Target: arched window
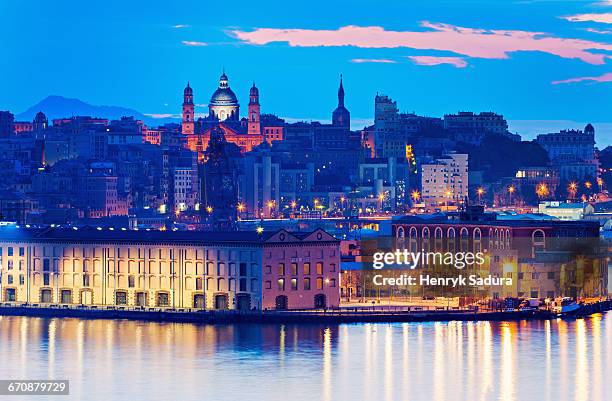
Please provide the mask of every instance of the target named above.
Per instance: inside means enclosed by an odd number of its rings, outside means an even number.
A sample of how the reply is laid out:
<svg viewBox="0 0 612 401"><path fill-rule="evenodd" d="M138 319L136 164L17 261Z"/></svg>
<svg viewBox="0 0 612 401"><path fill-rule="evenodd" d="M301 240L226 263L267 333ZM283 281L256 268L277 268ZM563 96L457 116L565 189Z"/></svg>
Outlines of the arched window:
<svg viewBox="0 0 612 401"><path fill-rule="evenodd" d="M510 249L511 244L510 237L510 230L508 229L506 229L506 245L507 249Z"/></svg>
<svg viewBox="0 0 612 401"><path fill-rule="evenodd" d="M543 230L539 229L536 229L532 234L532 257L535 257L536 253L536 252L545 250L545 234Z"/></svg>
<svg viewBox="0 0 612 401"><path fill-rule="evenodd" d="M411 239L415 238L415 240L418 236L418 233L416 227L411 227L409 233L409 235Z"/></svg>
<svg viewBox="0 0 612 401"><path fill-rule="evenodd" d="M479 253L477 252L481 252L481 242L482 234L480 228L476 227L473 232L473 240L474 252Z"/></svg>
<svg viewBox="0 0 612 401"><path fill-rule="evenodd" d="M448 251L453 252L455 251L456 245L456 233L454 228L450 227L447 231L447 245Z"/></svg>
<svg viewBox="0 0 612 401"><path fill-rule="evenodd" d="M468 249L469 241L469 232L467 228L463 227L460 231L460 250L465 253Z"/></svg>
<svg viewBox="0 0 612 401"><path fill-rule="evenodd" d="M397 230L396 235L398 239L404 239L405 235L404 229L403 227L399 227Z"/></svg>

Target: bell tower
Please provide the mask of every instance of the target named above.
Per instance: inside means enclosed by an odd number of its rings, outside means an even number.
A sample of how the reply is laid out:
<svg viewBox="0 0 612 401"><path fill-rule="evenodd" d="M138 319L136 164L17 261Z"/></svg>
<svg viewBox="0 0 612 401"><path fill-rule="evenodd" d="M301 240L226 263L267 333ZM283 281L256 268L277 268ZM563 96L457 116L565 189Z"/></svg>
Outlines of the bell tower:
<svg viewBox="0 0 612 401"><path fill-rule="evenodd" d="M182 106L182 126L181 130L182 134L186 135L190 135L194 134L194 110L193 95L193 91L188 82L184 90L184 100Z"/></svg>
<svg viewBox="0 0 612 401"><path fill-rule="evenodd" d="M249 98L248 111L248 135L260 135L261 133L260 113L259 94L258 89L255 85L254 83L250 90Z"/></svg>

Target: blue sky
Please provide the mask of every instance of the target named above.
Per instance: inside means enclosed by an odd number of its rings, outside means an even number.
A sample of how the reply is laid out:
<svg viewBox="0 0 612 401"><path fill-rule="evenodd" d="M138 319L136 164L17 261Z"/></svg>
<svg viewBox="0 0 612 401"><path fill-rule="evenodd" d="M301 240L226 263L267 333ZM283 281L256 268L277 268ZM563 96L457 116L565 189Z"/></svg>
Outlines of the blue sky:
<svg viewBox="0 0 612 401"><path fill-rule="evenodd" d="M131 107L148 114L179 114L182 91L187 80L191 81L196 103L206 105L224 66L243 107L248 101L248 89L254 80L260 88L262 111L297 119L329 119L335 104L339 73L343 73L347 104L356 126L373 119L373 100L377 91L396 99L401 110L436 116L463 110L500 112L511 122L511 130L526 134L578 127L593 121L599 145L612 143L612 1L527 1L441 0L372 2L368 1L237 1L228 2L194 1L18 1L0 0L0 54L7 58L0 64L0 108L20 112L50 94L79 98L90 103ZM195 111L206 112L205 106Z"/></svg>

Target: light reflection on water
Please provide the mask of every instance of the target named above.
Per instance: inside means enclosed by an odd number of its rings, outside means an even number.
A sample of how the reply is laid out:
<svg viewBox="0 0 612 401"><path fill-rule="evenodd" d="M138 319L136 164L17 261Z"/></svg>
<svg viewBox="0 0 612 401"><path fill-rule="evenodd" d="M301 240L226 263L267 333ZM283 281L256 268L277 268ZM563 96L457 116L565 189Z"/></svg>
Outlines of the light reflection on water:
<svg viewBox="0 0 612 401"><path fill-rule="evenodd" d="M205 326L201 325L126 321L0 317L0 379L69 379L71 383L71 399L106 400L269 400L399 400L538 400L594 401L607 399L612 390L612 381L607 380L607 373L612 367L612 313L573 321L408 323L404 324L356 324L335 326L255 325ZM49 397L57 401L68 397Z"/></svg>

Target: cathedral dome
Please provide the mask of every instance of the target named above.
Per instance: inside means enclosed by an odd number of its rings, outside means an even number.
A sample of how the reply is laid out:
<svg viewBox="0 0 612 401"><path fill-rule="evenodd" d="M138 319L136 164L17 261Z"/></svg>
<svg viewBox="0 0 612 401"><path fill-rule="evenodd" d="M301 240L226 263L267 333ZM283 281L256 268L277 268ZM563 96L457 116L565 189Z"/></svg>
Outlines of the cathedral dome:
<svg viewBox="0 0 612 401"><path fill-rule="evenodd" d="M219 87L212 95L210 103L213 105L234 105L238 103L237 97L233 91L229 87L223 88Z"/></svg>
<svg viewBox="0 0 612 401"><path fill-rule="evenodd" d="M209 105L209 116L214 119L221 121L229 120L232 121L239 121L239 105L238 100L234 92L229 87L227 74L223 73L219 80L219 86L212 95Z"/></svg>
<svg viewBox="0 0 612 401"><path fill-rule="evenodd" d="M213 94L211 98L210 104L213 105L225 106L228 105L237 105L238 101L235 94L230 88L228 82L228 77L224 72L219 79L219 86L217 90Z"/></svg>

